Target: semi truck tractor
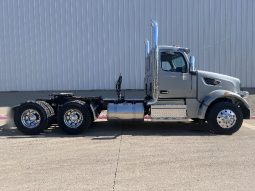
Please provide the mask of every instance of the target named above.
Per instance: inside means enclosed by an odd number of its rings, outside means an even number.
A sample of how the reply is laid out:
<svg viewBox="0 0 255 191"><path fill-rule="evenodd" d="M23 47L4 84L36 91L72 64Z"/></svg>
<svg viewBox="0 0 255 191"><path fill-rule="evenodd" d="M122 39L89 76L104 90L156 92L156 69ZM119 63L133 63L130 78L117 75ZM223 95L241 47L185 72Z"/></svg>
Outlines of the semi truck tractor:
<svg viewBox="0 0 255 191"><path fill-rule="evenodd" d="M152 21L151 25L152 43L145 41L145 64L144 95L143 99L136 98L130 99L126 99L121 92L122 76L120 76L116 83L116 97L110 99L96 96L92 97L86 97L76 96L71 93L63 93L51 94L50 99L38 99L34 101L28 101L17 106L13 107L13 115L15 124L19 130L25 134L38 134L54 124L59 126L64 131L69 134L78 134L89 128L98 117L102 111L107 110L107 121L136 121L157 122L186 121L197 122L204 124L209 128L211 132L218 134L232 134L239 130L244 119L250 119L250 111L248 103L245 99L250 93L240 90L240 80L237 78L221 74L206 71L196 70L194 56L189 56L190 49L176 46L158 45L158 22Z"/></svg>

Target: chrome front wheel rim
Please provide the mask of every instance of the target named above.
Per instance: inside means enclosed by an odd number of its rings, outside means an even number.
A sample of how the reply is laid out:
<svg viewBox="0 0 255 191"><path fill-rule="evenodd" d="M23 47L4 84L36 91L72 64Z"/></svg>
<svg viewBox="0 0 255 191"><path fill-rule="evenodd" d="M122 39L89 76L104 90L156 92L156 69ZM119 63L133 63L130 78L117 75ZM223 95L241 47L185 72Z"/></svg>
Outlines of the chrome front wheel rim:
<svg viewBox="0 0 255 191"><path fill-rule="evenodd" d="M222 110L218 113L217 118L217 122L220 127L225 128L230 128L234 126L236 122L237 118L235 113L231 110L229 109L226 109Z"/></svg>
<svg viewBox="0 0 255 191"><path fill-rule="evenodd" d="M82 124L83 120L83 115L81 111L76 109L70 109L66 111L64 115L64 122L67 127L72 128L77 128Z"/></svg>
<svg viewBox="0 0 255 191"><path fill-rule="evenodd" d="M37 113L39 112L33 109L28 109L24 111L21 116L21 121L24 126L31 129L34 128L35 128L39 125L41 121L41 117L39 113Z"/></svg>

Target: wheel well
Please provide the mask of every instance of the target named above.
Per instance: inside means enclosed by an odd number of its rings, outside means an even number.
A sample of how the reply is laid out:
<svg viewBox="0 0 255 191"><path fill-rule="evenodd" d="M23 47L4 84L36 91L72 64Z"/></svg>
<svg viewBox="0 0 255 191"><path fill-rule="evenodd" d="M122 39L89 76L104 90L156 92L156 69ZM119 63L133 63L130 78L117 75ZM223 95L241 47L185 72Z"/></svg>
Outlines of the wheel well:
<svg viewBox="0 0 255 191"><path fill-rule="evenodd" d="M207 119L208 114L211 108L216 104L222 102L227 102L232 103L238 105L241 109L243 116L244 119L249 119L250 117L250 113L249 109L245 106L243 102L238 99L233 97L228 97L230 98L219 98L213 101L209 106L206 111L205 119Z"/></svg>

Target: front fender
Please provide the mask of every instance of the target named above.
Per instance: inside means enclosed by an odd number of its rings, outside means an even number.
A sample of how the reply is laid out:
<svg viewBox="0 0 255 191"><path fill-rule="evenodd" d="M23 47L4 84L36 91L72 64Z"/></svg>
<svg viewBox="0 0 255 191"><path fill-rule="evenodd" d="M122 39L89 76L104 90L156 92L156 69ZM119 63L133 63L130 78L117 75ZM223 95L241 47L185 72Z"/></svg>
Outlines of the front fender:
<svg viewBox="0 0 255 191"><path fill-rule="evenodd" d="M198 118L203 119L205 119L205 116L208 108L212 103L218 99L224 98L229 99L233 101L233 100L237 100L241 103L242 107L242 110L244 113L243 109L247 111L246 112L248 111L248 114L244 114L247 116L244 118L249 118L250 116L250 111L248 102L244 99L238 94L230 91L224 90L216 90L205 96L201 103L200 107L199 108L198 114Z"/></svg>

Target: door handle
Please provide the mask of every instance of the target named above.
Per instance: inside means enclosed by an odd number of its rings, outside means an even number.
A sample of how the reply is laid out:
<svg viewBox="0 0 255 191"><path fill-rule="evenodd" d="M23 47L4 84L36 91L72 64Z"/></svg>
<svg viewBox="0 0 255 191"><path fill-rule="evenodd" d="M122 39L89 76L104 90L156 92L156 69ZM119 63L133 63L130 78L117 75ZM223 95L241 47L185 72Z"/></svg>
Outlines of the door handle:
<svg viewBox="0 0 255 191"><path fill-rule="evenodd" d="M162 90L161 89L160 94L168 94L168 91L166 90Z"/></svg>

